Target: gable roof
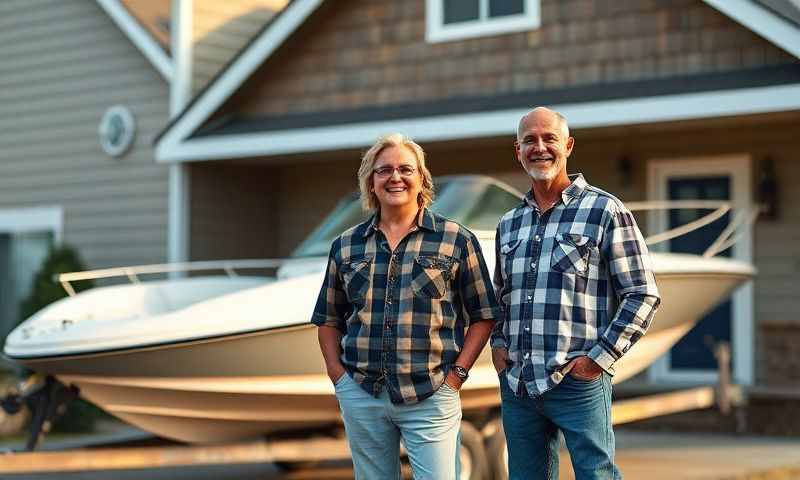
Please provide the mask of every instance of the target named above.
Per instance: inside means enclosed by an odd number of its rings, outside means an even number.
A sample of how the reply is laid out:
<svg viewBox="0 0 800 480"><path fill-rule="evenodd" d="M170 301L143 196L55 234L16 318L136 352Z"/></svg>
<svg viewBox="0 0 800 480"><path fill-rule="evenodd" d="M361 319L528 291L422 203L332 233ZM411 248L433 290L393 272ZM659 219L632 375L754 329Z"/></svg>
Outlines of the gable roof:
<svg viewBox="0 0 800 480"><path fill-rule="evenodd" d="M118 0L158 43L167 54L170 54L170 42L171 0Z"/></svg>
<svg viewBox="0 0 800 480"><path fill-rule="evenodd" d="M169 40L167 35L165 45L163 35L158 35L150 28L155 28L155 23L164 11L169 12L170 0L149 0L145 2L139 1L129 3L138 5L137 11L143 20L141 22L119 0L96 0L97 4L107 13L112 20L162 76L168 82L172 81L174 66L168 51Z"/></svg>
<svg viewBox="0 0 800 480"><path fill-rule="evenodd" d="M512 129L499 126L513 125L525 111L518 109L472 112L468 114L405 118L380 122L357 122L342 126L292 127L272 132L216 132L222 135L195 136L198 130L247 80L322 4L324 0L293 0L231 62L156 138L156 160L163 162L173 162L276 154L342 148L361 147L386 131L401 130L420 140L442 140L508 134ZM789 84L749 87L728 91L665 95L654 98L647 96L610 101L605 100L551 105L581 120L570 122L573 127L591 127L776 111L800 108L800 82L791 80ZM709 5L796 57L800 59L800 28L754 0L701 0ZM738 101L733 98L737 93L741 96Z"/></svg>

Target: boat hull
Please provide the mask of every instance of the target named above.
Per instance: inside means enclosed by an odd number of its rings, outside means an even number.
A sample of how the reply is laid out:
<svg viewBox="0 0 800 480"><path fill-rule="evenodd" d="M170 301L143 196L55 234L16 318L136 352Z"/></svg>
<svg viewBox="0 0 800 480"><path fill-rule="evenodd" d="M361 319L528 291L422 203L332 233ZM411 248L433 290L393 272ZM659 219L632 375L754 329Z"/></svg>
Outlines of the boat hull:
<svg viewBox="0 0 800 480"><path fill-rule="evenodd" d="M309 323L235 335L120 351L68 356L17 360L30 368L55 375L64 383L79 386L82 396L123 420L160 436L193 443L203 443L235 440L287 430L320 428L339 422L339 409L317 345L316 328ZM655 321L647 333L615 366L614 382L619 383L642 371L667 351L709 310L749 277L743 273L673 273L659 274L658 280L664 301ZM498 378L491 364L489 348L482 353L461 393L464 411L489 408L499 405Z"/></svg>

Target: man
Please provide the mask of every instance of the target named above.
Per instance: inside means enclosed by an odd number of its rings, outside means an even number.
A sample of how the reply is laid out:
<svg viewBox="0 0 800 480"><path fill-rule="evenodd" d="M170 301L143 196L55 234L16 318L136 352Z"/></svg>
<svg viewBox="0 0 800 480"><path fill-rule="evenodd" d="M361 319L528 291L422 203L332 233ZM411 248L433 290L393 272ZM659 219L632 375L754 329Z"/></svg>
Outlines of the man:
<svg viewBox="0 0 800 480"><path fill-rule="evenodd" d="M647 248L631 214L617 198L588 184L581 174L567 176L567 160L575 145L564 116L541 106L521 118L515 145L517 159L531 178L532 188L520 205L503 216L497 228L495 286L504 317L495 324L491 341L494 365L500 376L503 423L508 445L510 479L558 479L558 431L563 432L577 480L622 478L614 462L614 439L610 417L612 365L646 332L660 301Z"/></svg>
<svg viewBox="0 0 800 480"><path fill-rule="evenodd" d="M415 479L454 480L458 477L459 433L461 414L459 390L469 370L488 339L499 310L477 238L465 228L428 210L433 197L433 185L421 147L403 135L394 134L381 137L364 155L358 175L363 207L374 212L369 220L346 231L333 242L327 272L311 322L319 326L318 338L330 379L334 384L353 458L356 479L396 479L400 477L399 442L403 439Z"/></svg>

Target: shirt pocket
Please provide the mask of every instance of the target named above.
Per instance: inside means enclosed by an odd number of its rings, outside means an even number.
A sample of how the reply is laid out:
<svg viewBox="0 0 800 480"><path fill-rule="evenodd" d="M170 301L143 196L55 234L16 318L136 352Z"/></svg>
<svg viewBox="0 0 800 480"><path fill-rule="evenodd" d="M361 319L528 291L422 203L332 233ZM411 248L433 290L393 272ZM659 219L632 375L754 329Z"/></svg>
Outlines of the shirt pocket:
<svg viewBox="0 0 800 480"><path fill-rule="evenodd" d="M586 276L588 275L591 263L599 254L594 240L590 237L577 234L563 233L555 235L553 253L551 257L551 269L558 272Z"/></svg>
<svg viewBox="0 0 800 480"><path fill-rule="evenodd" d="M370 277L372 258L366 257L354 257L342 265L341 269L344 286L348 299L352 303L361 302L365 298L370 285Z"/></svg>
<svg viewBox="0 0 800 480"><path fill-rule="evenodd" d="M513 261L515 252L522 243L522 239L516 239L500 246L500 264L503 268L504 278L513 273Z"/></svg>
<svg viewBox="0 0 800 480"><path fill-rule="evenodd" d="M447 287L453 275L453 271L456 261L454 258L441 255L419 255L415 259L412 269L412 278L411 285L415 296L436 299L440 299L447 294Z"/></svg>

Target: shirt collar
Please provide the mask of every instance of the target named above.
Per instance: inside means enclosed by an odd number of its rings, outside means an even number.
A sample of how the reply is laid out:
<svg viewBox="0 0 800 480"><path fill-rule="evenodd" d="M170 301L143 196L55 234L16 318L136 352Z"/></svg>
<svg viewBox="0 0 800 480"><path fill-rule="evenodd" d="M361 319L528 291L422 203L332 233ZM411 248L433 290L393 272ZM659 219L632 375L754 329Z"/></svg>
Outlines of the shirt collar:
<svg viewBox="0 0 800 480"><path fill-rule="evenodd" d="M416 223L418 227L434 232L438 231L437 222L432 212L427 208L423 206L418 213ZM380 210L377 210L373 215L368 225L363 234L364 239L379 229Z"/></svg>
<svg viewBox="0 0 800 480"><path fill-rule="evenodd" d="M582 196L588 185L582 174L578 173L567 176L571 182L561 193L561 197L564 204L567 205L574 199L576 199ZM534 197L532 189L527 192L524 198L524 202L530 207L538 210L539 209Z"/></svg>

